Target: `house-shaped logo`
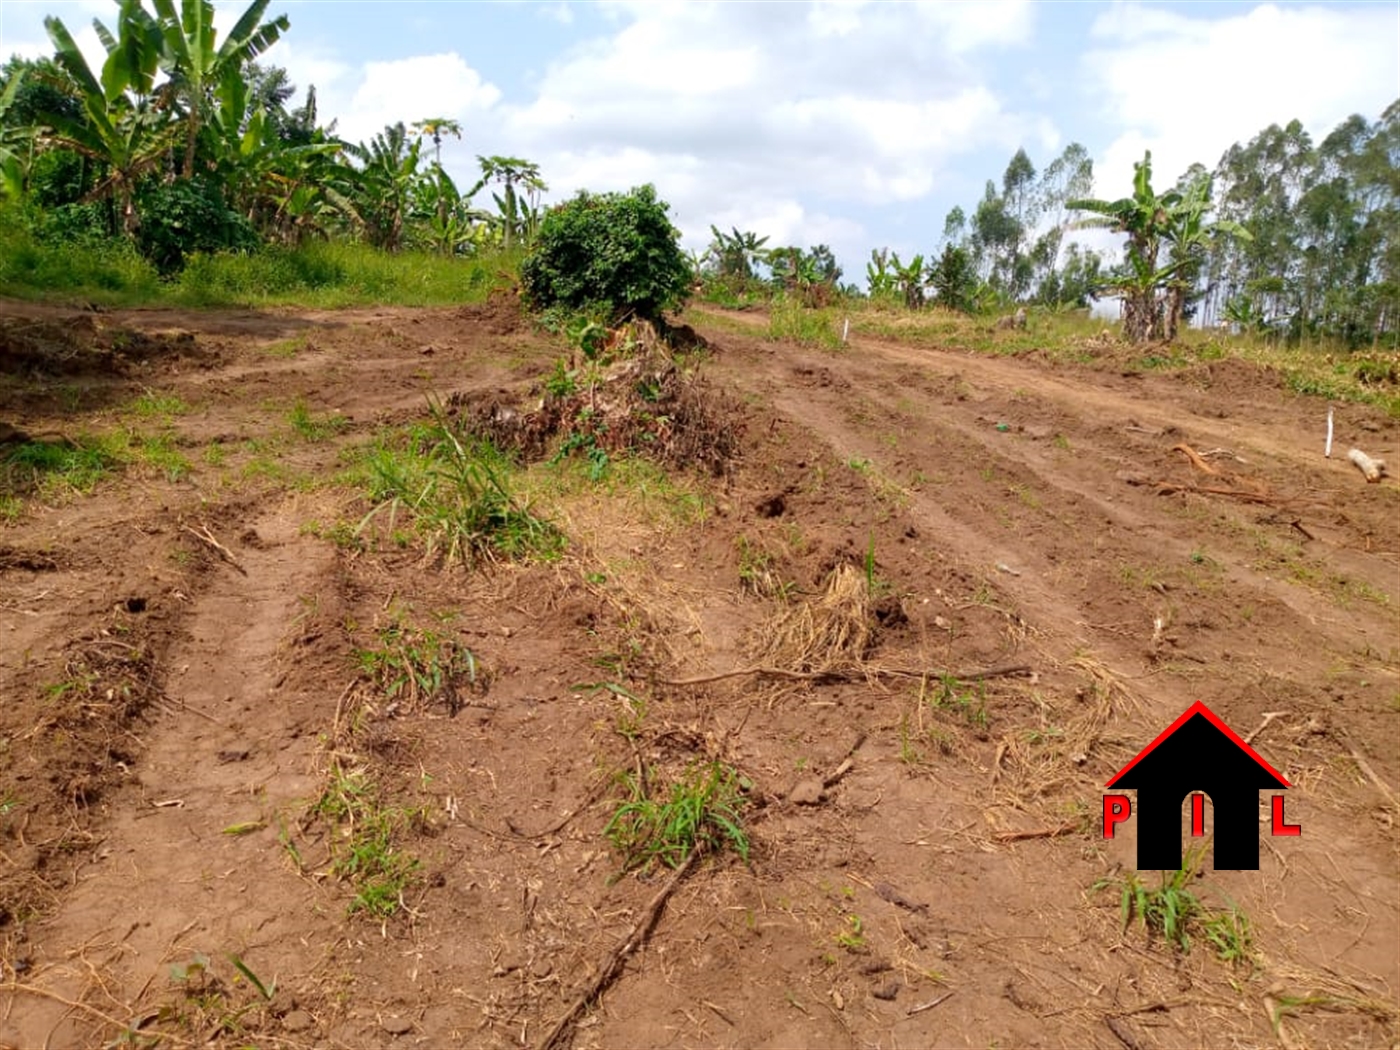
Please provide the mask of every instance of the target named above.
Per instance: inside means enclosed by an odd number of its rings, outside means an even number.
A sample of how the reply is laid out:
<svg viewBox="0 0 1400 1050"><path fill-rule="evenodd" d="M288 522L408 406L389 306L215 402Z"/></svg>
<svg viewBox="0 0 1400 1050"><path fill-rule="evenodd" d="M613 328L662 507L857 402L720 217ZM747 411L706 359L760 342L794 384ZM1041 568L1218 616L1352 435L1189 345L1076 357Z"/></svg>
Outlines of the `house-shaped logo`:
<svg viewBox="0 0 1400 1050"><path fill-rule="evenodd" d="M1137 866L1140 870L1181 868L1182 861L1182 800L1192 794L1192 837L1204 836L1204 793L1212 799L1214 819L1214 866L1216 870L1257 870L1259 866L1259 793L1262 788L1287 789L1289 783L1203 703L1196 702L1109 781L1105 787L1138 790ZM1114 826L1131 816L1131 802L1126 794L1104 796L1104 836L1112 839ZM1302 828L1284 823L1283 795L1275 795L1272 804L1274 835L1298 835Z"/></svg>

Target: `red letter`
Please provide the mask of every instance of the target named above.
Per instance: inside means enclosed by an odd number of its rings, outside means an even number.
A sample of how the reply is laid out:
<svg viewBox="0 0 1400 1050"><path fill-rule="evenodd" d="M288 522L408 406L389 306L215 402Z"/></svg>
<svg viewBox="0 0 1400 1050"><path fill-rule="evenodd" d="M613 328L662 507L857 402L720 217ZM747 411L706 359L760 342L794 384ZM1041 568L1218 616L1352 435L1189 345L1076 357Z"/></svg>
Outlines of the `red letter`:
<svg viewBox="0 0 1400 1050"><path fill-rule="evenodd" d="M1127 820L1131 815L1131 806L1130 799L1125 795L1106 795L1103 800L1104 808L1104 837L1111 840L1114 836L1114 825Z"/></svg>
<svg viewBox="0 0 1400 1050"><path fill-rule="evenodd" d="M1195 793L1191 796L1192 808L1192 837L1204 837L1204 794Z"/></svg>
<svg viewBox="0 0 1400 1050"><path fill-rule="evenodd" d="M1285 823L1284 806L1284 795L1274 795L1272 801L1272 835L1277 836L1301 836L1301 825L1290 825Z"/></svg>

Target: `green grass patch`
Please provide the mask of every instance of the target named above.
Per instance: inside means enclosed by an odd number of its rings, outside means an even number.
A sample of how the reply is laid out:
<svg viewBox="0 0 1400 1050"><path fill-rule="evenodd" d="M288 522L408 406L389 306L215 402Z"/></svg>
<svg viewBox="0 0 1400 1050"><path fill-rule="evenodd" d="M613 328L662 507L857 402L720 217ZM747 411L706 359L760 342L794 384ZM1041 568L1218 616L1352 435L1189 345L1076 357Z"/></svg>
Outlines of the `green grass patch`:
<svg viewBox="0 0 1400 1050"><path fill-rule="evenodd" d="M485 672L470 649L436 632L396 622L378 630L378 646L356 651L356 658L362 673L373 681L387 699L412 708L442 700L453 715L461 707L457 689L463 686L474 690L485 685Z"/></svg>
<svg viewBox="0 0 1400 1050"><path fill-rule="evenodd" d="M330 783L312 812L338 828L332 839L331 874L351 884L354 894L347 911L351 916L362 912L374 918L388 918L405 907L404 894L422 866L418 859L400 848L396 839L426 823L425 812L384 805L378 785L362 770L346 770L338 766L333 771Z"/></svg>
<svg viewBox="0 0 1400 1050"><path fill-rule="evenodd" d="M134 400L127 407L127 412L143 420L158 420L169 422L173 417L185 414L189 411L189 406L179 396L162 394L147 389L147 392Z"/></svg>
<svg viewBox="0 0 1400 1050"><path fill-rule="evenodd" d="M126 460L126 443L117 435L95 436L81 435L75 439L63 443L32 441L12 446L0 459L0 477L7 495L14 499L23 494L37 494L46 499L65 493L88 494L102 478L120 469Z"/></svg>
<svg viewBox="0 0 1400 1050"><path fill-rule="evenodd" d="M624 870L647 869L657 860L673 868L680 866L696 848L717 852L732 850L747 863L750 844L740 816L748 801L742 792L748 785L733 768L719 762L691 765L679 779L663 787L648 782L647 776L629 772L620 777L625 793L603 833L624 858Z"/></svg>
<svg viewBox="0 0 1400 1050"><path fill-rule="evenodd" d="M485 558L557 557L562 551L565 539L556 526L533 513L512 491L512 464L488 442L467 435L445 417L439 405L431 404L432 420L383 435L374 441L346 477L363 489L372 506L356 530L363 533L373 522L385 536L394 536L401 521L425 545L425 557L447 563L473 563Z"/></svg>
<svg viewBox="0 0 1400 1050"><path fill-rule="evenodd" d="M298 398L288 415L288 420L294 432L303 440L309 442L320 442L336 435L350 425L350 421L342 415L334 414L318 416L312 413L304 398Z"/></svg>
<svg viewBox="0 0 1400 1050"><path fill-rule="evenodd" d="M29 299L80 298L118 307L152 304L197 307L293 305L321 308L384 304L410 306L452 305L483 300L495 289L514 286L521 253L492 253L462 259L415 251L388 254L361 244L314 242L298 248L267 246L255 252L191 256L181 272L166 280L128 244L120 239L80 242L49 242L34 236L14 211L0 211L0 295Z"/></svg>
<svg viewBox="0 0 1400 1050"><path fill-rule="evenodd" d="M769 311L768 339L794 342L801 345L833 350L841 349L841 321L836 310L832 308L813 309L804 307L797 301L784 298L773 301Z"/></svg>
<svg viewBox="0 0 1400 1050"><path fill-rule="evenodd" d="M1253 961L1251 925L1247 916L1233 905L1222 911L1211 910L1190 888L1208 847L1203 846L1189 852L1177 872L1162 872L1160 887L1149 889L1136 872L1113 879L1100 879L1093 887L1094 892L1111 891L1117 894L1124 931L1136 921L1142 925L1149 937L1159 937L1184 955L1192 949L1193 936L1205 939L1223 962L1232 964Z"/></svg>

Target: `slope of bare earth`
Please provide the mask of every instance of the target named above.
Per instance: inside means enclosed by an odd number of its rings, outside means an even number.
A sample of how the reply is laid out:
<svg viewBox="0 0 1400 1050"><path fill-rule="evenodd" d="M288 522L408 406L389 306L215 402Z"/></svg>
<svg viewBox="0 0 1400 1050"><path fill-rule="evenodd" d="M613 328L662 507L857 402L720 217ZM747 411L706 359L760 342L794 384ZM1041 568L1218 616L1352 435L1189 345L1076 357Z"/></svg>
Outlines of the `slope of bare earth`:
<svg viewBox="0 0 1400 1050"><path fill-rule="evenodd" d="M1326 402L1290 395L1252 367L1226 361L1168 377L859 339L834 354L765 340L751 318L694 311L688 319L712 344L701 370L742 421L742 455L719 477L613 463L596 483L578 463L536 464L519 481L570 539L563 557L469 570L428 565L413 544L367 550L351 536L367 505L339 476L374 436L425 418L427 397L530 407L561 348L499 301L459 310L71 313L53 307L0 303L0 421L36 437L124 431L184 457L140 460L83 495L44 489L0 533L0 1045L92 1047L121 1036L163 1045L538 1047L668 881L665 869L624 876L603 832L617 803L617 771L722 759L747 778L750 857L708 856L675 886L645 944L562 1037L576 1046L1394 1046L1400 1037L1400 802L1400 484L1367 485L1342 456L1321 457ZM1116 887L1134 867L1133 823L1105 842L1098 817L1104 781L1196 699L1204 701L1289 779L1288 816L1302 836L1264 840L1260 871L1198 871L1190 888L1214 910L1236 905L1253 931L1248 960L1222 963L1198 930L1187 954L1122 922ZM855 564L876 592L867 680L810 682L743 674L778 616L818 596L833 567ZM363 704L352 757L343 752L352 698L369 695L360 652L396 623L432 629L474 655L484 683L452 705ZM402 815L394 845L420 862L390 918L354 913L337 825L324 806L351 759L371 773L383 811ZM1397 458L1397 422L1357 405L1337 405L1337 446Z"/></svg>

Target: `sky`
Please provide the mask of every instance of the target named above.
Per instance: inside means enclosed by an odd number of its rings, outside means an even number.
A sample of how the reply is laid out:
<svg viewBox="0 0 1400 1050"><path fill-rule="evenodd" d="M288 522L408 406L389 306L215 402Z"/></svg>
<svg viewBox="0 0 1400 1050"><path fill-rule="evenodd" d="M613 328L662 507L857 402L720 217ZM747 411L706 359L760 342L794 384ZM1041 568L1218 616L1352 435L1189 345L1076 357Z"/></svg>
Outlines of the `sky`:
<svg viewBox="0 0 1400 1050"><path fill-rule="evenodd" d="M979 2L645 3L274 0L267 15L288 14L291 29L263 60L284 66L300 92L315 84L322 122L337 119L337 135L359 142L398 120L446 117L461 122L464 138L444 140L443 163L461 187L474 182L477 154L513 155L537 161L556 201L582 188L604 192L654 182L690 249L704 249L712 223L769 236L769 245L829 243L851 280L861 281L872 248L889 247L905 256L937 249L948 210L958 204L968 212L1020 147L1040 170L1072 142L1081 142L1095 159L1095 195L1113 198L1129 193L1133 162L1152 149L1156 185L1167 186L1194 161L1213 167L1228 146L1296 118L1318 138L1354 112L1373 119L1400 96L1400 3L1293 3ZM94 15L112 25L116 0L0 0L0 56L51 54L42 19L58 14L94 61L103 54L91 25ZM216 26L230 27L247 3L217 3Z"/></svg>

